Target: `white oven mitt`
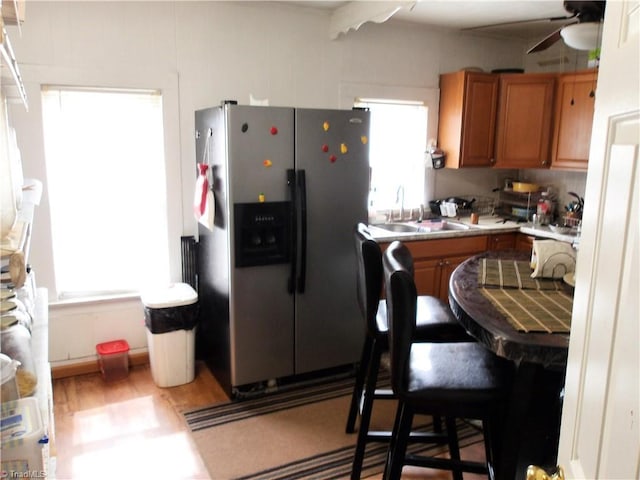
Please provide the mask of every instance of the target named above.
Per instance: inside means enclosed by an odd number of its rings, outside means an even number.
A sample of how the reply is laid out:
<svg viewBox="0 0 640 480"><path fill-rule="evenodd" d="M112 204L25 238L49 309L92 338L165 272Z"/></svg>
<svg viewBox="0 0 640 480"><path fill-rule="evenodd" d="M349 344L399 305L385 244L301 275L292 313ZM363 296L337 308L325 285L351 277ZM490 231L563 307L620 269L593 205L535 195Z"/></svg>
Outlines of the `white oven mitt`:
<svg viewBox="0 0 640 480"><path fill-rule="evenodd" d="M562 278L565 274L570 273L575 271L575 252L569 243L553 240L534 240L533 244L531 262L531 268L533 269L532 278Z"/></svg>

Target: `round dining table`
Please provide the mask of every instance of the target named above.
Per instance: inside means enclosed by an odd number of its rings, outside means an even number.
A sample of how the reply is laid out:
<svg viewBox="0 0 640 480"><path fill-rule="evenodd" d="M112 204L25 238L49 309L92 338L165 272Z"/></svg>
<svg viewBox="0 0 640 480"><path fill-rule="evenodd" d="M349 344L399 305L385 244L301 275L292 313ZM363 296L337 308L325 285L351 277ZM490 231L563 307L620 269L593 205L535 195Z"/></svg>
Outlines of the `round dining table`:
<svg viewBox="0 0 640 480"><path fill-rule="evenodd" d="M499 451L495 452L496 463L495 472L496 479L506 480L525 479L527 466L533 464L552 471L556 465L563 389L569 342L569 332L553 333L533 331L520 331L514 327L505 314L482 291L485 287L481 282L480 269L484 259L526 261L530 260L530 253L512 250L500 251L489 251L470 258L459 265L452 274L449 285L449 302L454 315L472 337L497 355L514 363L514 375L506 410L504 414L504 427L498 438ZM560 288L572 297L573 289L559 281Z"/></svg>

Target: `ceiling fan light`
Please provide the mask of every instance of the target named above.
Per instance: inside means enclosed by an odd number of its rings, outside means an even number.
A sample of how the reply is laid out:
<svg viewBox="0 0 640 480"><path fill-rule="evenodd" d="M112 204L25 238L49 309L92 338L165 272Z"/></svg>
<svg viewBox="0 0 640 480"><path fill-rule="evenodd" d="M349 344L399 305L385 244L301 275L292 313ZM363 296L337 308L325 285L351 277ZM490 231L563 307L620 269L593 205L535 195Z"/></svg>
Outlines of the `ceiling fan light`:
<svg viewBox="0 0 640 480"><path fill-rule="evenodd" d="M593 50L598 47L600 26L599 22L587 22L574 24L563 27L560 33L566 45L577 50Z"/></svg>

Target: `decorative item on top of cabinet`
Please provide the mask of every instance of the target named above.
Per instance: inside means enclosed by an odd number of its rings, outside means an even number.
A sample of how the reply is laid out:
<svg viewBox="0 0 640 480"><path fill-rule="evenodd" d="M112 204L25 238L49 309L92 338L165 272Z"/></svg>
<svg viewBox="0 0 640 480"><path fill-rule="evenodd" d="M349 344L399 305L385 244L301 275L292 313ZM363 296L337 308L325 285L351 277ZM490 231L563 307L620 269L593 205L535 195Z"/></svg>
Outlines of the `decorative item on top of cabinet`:
<svg viewBox="0 0 640 480"><path fill-rule="evenodd" d="M506 74L500 75L499 97L497 131L495 149L495 168L547 168L549 164L549 153L551 142L553 111L553 103L556 78L556 74L539 74Z"/></svg>
<svg viewBox="0 0 640 480"><path fill-rule="evenodd" d="M597 75L597 71L592 70L573 73L568 73L559 75L555 107L555 120L551 160L551 168L583 171L587 169L593 120Z"/></svg>
<svg viewBox="0 0 640 480"><path fill-rule="evenodd" d="M440 94L438 146L446 153L446 168L485 167L491 166L494 153L495 126L498 91L498 76L494 74L466 71L465 70L440 75Z"/></svg>

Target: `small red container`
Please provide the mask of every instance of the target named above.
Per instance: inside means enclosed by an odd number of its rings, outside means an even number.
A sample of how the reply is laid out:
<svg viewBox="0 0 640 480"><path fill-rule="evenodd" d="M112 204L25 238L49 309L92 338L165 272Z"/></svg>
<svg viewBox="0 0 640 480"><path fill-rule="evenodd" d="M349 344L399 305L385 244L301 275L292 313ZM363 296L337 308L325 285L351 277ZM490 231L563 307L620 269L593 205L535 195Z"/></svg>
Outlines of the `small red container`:
<svg viewBox="0 0 640 480"><path fill-rule="evenodd" d="M110 381L122 379L128 377L128 358L129 346L126 340L116 340L96 345L96 350L98 354L100 369L105 380Z"/></svg>

